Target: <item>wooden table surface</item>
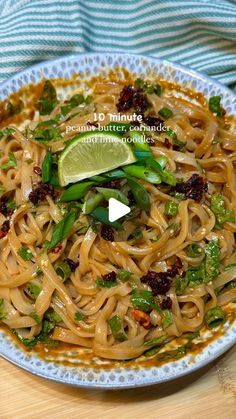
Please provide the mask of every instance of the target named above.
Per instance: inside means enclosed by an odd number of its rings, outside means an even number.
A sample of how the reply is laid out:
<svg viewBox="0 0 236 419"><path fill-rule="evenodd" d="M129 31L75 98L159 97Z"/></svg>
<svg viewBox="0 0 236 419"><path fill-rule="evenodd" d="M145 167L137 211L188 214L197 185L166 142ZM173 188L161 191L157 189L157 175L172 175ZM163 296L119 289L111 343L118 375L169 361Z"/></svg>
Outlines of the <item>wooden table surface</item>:
<svg viewBox="0 0 236 419"><path fill-rule="evenodd" d="M70 419L74 418L85 419L140 419L160 419L198 419L202 418L213 419L236 419L236 346L216 362L198 372L171 383L138 389L115 391L107 391L79 389L51 382L34 376L12 365L6 361L0 358L0 419L45 418Z"/></svg>

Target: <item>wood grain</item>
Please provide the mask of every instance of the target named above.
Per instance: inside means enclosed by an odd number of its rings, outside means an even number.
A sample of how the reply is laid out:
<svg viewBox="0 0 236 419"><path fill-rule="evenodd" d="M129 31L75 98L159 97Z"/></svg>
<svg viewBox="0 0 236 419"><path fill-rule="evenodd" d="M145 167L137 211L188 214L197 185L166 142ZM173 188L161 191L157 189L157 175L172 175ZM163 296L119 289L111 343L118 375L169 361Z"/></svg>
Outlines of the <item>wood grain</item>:
<svg viewBox="0 0 236 419"><path fill-rule="evenodd" d="M49 419L71 419L75 418L84 419L148 419L197 419L201 418L212 419L236 419L236 346L226 354L216 362L196 373L170 383L139 389L116 391L85 390L54 383L34 376L21 370L1 358L0 363L1 374L0 383L0 419L36 419L40 418Z"/></svg>

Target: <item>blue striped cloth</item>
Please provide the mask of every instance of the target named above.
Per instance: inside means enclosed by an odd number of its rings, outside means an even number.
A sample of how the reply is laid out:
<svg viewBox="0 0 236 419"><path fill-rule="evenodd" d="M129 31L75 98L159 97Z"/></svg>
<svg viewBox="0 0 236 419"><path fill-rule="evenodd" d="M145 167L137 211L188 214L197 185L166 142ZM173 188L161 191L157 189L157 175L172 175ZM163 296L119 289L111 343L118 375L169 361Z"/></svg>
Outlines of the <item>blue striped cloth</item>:
<svg viewBox="0 0 236 419"><path fill-rule="evenodd" d="M236 81L236 0L173 0L76 0L0 0L0 82L18 71L40 61L54 58L60 56L83 51L121 51L146 54L166 59L180 63L212 76L226 84L233 85Z"/></svg>

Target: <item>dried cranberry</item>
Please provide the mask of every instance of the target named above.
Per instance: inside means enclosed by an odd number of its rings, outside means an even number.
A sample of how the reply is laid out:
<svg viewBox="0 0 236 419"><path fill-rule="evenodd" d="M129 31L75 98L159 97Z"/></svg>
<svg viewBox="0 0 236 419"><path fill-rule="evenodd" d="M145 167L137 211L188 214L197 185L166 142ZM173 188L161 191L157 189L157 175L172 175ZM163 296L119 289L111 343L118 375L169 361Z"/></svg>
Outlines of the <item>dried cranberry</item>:
<svg viewBox="0 0 236 419"><path fill-rule="evenodd" d="M76 268L79 266L79 262L80 261L76 262L69 258L67 258L63 261L66 262L68 264L71 270L71 272L75 272Z"/></svg>
<svg viewBox="0 0 236 419"><path fill-rule="evenodd" d="M161 118L152 116L151 115L147 115L147 116L143 118L143 122L147 125L151 127L159 127L159 131L161 131L163 130L164 122Z"/></svg>
<svg viewBox="0 0 236 419"><path fill-rule="evenodd" d="M165 147L168 149L169 149L173 146L172 145L168 138L165 138L164 143Z"/></svg>
<svg viewBox="0 0 236 419"><path fill-rule="evenodd" d="M8 220L4 221L1 227L0 232L0 238L2 238L6 236L10 228L10 222L11 221Z"/></svg>
<svg viewBox="0 0 236 419"><path fill-rule="evenodd" d="M120 189L121 185L121 180L119 179L115 179L117 180L113 180L102 185L103 187L116 189Z"/></svg>
<svg viewBox="0 0 236 419"><path fill-rule="evenodd" d="M7 211L8 213L7 208L7 197L1 197L0 200L0 213L4 214L2 215L7 215Z"/></svg>
<svg viewBox="0 0 236 419"><path fill-rule="evenodd" d="M137 113L138 114L143 115L144 113L147 109L149 105L148 102L146 95L143 89L138 88L138 89L131 85L126 85L122 90L117 104L117 108L118 112L126 111L132 108L132 106Z"/></svg>
<svg viewBox="0 0 236 419"><path fill-rule="evenodd" d="M151 287L154 296L159 295L165 295L169 290L171 286L172 280L178 273L179 272L177 266L171 266L173 267L169 269L165 272L162 272L148 271L148 273L142 277L141 278L141 282L145 283Z"/></svg>
<svg viewBox="0 0 236 419"><path fill-rule="evenodd" d="M120 94L119 100L116 106L117 106L118 113L119 112L126 111L130 109L132 107L133 103L134 87L130 85L125 85Z"/></svg>
<svg viewBox="0 0 236 419"><path fill-rule="evenodd" d="M173 144L173 147L172 147L174 151L180 151L181 149L181 147L179 145L175 144Z"/></svg>
<svg viewBox="0 0 236 419"><path fill-rule="evenodd" d="M44 201L47 195L52 197L54 200L56 196L56 194L53 186L49 184L42 184L42 182L39 186L30 192L29 197L29 199L32 203L36 205L37 204L41 201Z"/></svg>
<svg viewBox="0 0 236 419"><path fill-rule="evenodd" d="M177 184L172 190L177 191L175 192L183 193L187 199L192 199L198 202L202 199L205 192L207 192L208 188L207 183L203 180L205 179L197 174L193 174L186 182L178 183Z"/></svg>
<svg viewBox="0 0 236 419"><path fill-rule="evenodd" d="M113 230L110 226L104 225L102 225L101 230L101 236L104 240L109 241L114 241L114 234Z"/></svg>
<svg viewBox="0 0 236 419"><path fill-rule="evenodd" d="M34 173L40 176L42 175L42 171L40 167L39 166L35 166L33 169Z"/></svg>
<svg viewBox="0 0 236 419"><path fill-rule="evenodd" d="M58 254L61 250L62 249L62 245L59 245L55 247L52 251L54 254Z"/></svg>
<svg viewBox="0 0 236 419"><path fill-rule="evenodd" d="M136 89L133 96L133 106L137 114L143 115L146 110L147 110L149 105L148 102L146 95L143 90L144 89Z"/></svg>
<svg viewBox="0 0 236 419"><path fill-rule="evenodd" d="M9 215L13 214L14 210L12 207L8 206L9 200L6 196L4 196L0 198L0 213L1 213L5 216L11 216Z"/></svg>
<svg viewBox="0 0 236 419"><path fill-rule="evenodd" d="M168 296L164 298L163 299L161 303L161 309L163 310L167 309L170 310L172 306L172 301L170 297Z"/></svg>
<svg viewBox="0 0 236 419"><path fill-rule="evenodd" d="M183 268L183 265L181 259L177 256L176 255L175 262L174 266L179 270Z"/></svg>
<svg viewBox="0 0 236 419"><path fill-rule="evenodd" d="M114 271L112 271L107 274L102 275L102 279L106 281L106 280L109 281L107 280L111 281L115 281L117 276L116 272Z"/></svg>

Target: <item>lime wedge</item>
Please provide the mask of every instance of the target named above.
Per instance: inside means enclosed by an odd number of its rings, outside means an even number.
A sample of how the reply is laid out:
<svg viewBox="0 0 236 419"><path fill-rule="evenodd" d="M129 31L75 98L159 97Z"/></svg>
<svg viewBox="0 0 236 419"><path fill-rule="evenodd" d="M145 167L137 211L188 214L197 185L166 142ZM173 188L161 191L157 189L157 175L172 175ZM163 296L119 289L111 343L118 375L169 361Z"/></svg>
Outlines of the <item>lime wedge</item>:
<svg viewBox="0 0 236 419"><path fill-rule="evenodd" d="M93 132L85 133L75 137L60 155L58 163L58 169L59 179L61 186L65 186L96 175L107 172L120 166L127 165L136 161L136 159L129 144L124 141L120 136L113 133L106 133L99 131L95 131Z"/></svg>

